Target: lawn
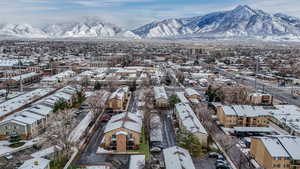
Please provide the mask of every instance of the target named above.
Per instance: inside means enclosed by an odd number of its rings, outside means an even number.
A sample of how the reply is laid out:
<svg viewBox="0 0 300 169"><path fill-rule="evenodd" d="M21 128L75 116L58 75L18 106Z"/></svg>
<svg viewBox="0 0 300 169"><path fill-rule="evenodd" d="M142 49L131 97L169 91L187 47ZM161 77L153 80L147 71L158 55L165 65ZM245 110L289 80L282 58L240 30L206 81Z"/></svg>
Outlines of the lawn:
<svg viewBox="0 0 300 169"><path fill-rule="evenodd" d="M141 140L141 144L139 145L139 149L135 150L129 150L129 152L140 152L145 154L146 159L148 159L150 154L149 151L149 143L146 139L144 130L144 126L142 129Z"/></svg>
<svg viewBox="0 0 300 169"><path fill-rule="evenodd" d="M24 142L19 142L11 144L8 146L11 148L17 148L22 146L26 143Z"/></svg>
<svg viewBox="0 0 300 169"><path fill-rule="evenodd" d="M51 161L50 164L50 169L60 169L64 168L65 164L68 162L68 158L65 158L64 156L64 158L56 160Z"/></svg>

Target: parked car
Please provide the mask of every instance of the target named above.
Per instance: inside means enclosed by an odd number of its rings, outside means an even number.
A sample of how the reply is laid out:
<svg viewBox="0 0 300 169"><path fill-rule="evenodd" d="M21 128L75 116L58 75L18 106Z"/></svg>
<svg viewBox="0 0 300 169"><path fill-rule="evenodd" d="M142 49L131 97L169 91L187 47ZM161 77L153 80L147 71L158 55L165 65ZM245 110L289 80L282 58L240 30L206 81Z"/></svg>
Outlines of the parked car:
<svg viewBox="0 0 300 169"><path fill-rule="evenodd" d="M225 160L224 156L219 154L220 155L216 158L219 160L225 161Z"/></svg>
<svg viewBox="0 0 300 169"><path fill-rule="evenodd" d="M209 158L216 158L216 159L221 155L219 153L215 152L211 152L210 154L209 152L209 156L208 154Z"/></svg>
<svg viewBox="0 0 300 169"><path fill-rule="evenodd" d="M9 153L7 153L4 155L5 159L9 160L13 159L13 156Z"/></svg>
<svg viewBox="0 0 300 169"><path fill-rule="evenodd" d="M230 169L230 167L228 165L224 164L218 164L217 166L216 164L216 169Z"/></svg>
<svg viewBox="0 0 300 169"><path fill-rule="evenodd" d="M215 165L216 166L221 165L219 164L227 165L227 162L223 160L218 160L220 159L216 160Z"/></svg>
<svg viewBox="0 0 300 169"><path fill-rule="evenodd" d="M105 114L101 117L100 122L108 122L111 118L111 116L107 114Z"/></svg>

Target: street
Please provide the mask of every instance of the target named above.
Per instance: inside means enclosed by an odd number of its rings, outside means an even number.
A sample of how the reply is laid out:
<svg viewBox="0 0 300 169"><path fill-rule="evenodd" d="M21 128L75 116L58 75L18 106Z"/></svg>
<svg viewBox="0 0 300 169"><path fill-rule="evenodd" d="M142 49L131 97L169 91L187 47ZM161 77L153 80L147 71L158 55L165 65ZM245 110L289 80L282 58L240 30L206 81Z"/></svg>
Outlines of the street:
<svg viewBox="0 0 300 169"><path fill-rule="evenodd" d="M161 113L163 124L163 134L164 140L163 144L164 148L166 148L171 147L176 145L176 141L174 129L172 123L172 118L171 120L172 115L170 110L166 110L168 111L162 111Z"/></svg>
<svg viewBox="0 0 300 169"><path fill-rule="evenodd" d="M283 90L279 88L274 88L273 86L269 86L257 80L256 85L258 90L264 91L271 94L275 97L290 104L300 106L300 102L296 99L294 99L289 91ZM255 80L252 80L248 78L238 79L237 80L234 74L233 74L220 69L217 69L221 75L222 75L228 78L236 81L236 82L246 86L250 86L254 88L255 88Z"/></svg>

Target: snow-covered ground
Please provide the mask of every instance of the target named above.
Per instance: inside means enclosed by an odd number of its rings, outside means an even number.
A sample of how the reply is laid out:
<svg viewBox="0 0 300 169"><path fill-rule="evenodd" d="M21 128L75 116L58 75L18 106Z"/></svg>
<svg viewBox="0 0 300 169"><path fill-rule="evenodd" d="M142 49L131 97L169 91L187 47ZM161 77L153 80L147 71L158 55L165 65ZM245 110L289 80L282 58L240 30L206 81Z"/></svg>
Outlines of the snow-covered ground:
<svg viewBox="0 0 300 169"><path fill-rule="evenodd" d="M7 153L14 153L25 149L28 148L32 147L33 145L39 143L41 141L40 138L35 138L35 139L23 141L26 143L22 146L17 148L12 148L8 146L11 144L11 143L7 141L0 141L0 157L6 154Z"/></svg>
<svg viewBox="0 0 300 169"><path fill-rule="evenodd" d="M79 141L80 138L83 134L92 120L92 112L89 112L84 118L77 126L70 134L69 137L69 141L74 142L74 143Z"/></svg>
<svg viewBox="0 0 300 169"><path fill-rule="evenodd" d="M103 148L99 147L97 151L97 153L103 153L114 152L112 151L106 150Z"/></svg>
<svg viewBox="0 0 300 169"><path fill-rule="evenodd" d="M37 158L41 158L49 155L55 152L55 146L51 146L51 147L44 149L40 151L36 152L30 155L33 157ZM62 148L58 146L56 146L56 150L62 150Z"/></svg>

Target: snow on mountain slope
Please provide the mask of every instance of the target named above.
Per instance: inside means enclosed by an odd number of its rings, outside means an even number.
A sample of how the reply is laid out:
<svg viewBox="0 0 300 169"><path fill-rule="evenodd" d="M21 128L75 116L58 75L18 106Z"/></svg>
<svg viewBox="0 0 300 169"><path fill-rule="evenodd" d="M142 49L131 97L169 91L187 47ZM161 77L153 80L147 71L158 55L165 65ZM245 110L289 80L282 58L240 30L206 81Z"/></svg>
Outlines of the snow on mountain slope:
<svg viewBox="0 0 300 169"><path fill-rule="evenodd" d="M141 39L141 37L131 31L124 31L126 32L121 32L116 35L118 37L122 38L137 39Z"/></svg>
<svg viewBox="0 0 300 169"><path fill-rule="evenodd" d="M142 37L146 38L165 37L170 36L174 36L191 33L194 32L187 27L184 27L184 21L181 19L168 19L160 22L153 22L151 23L134 30L132 32Z"/></svg>
<svg viewBox="0 0 300 169"><path fill-rule="evenodd" d="M65 23L50 25L46 26L43 30L48 34L53 37L112 37L121 32L121 28L118 27L112 24L104 22L99 19L95 17L86 17L80 22L73 22Z"/></svg>
<svg viewBox="0 0 300 169"><path fill-rule="evenodd" d="M47 37L47 34L39 29L37 28L35 28L28 24L5 24L0 27L0 36L5 36L20 37L37 38L43 38Z"/></svg>
<svg viewBox="0 0 300 169"><path fill-rule="evenodd" d="M280 13L274 14L267 13L261 10L253 9L246 5L240 6L228 11L215 12L200 16L185 18L174 18L153 22L132 30L125 30L115 25L103 21L96 17L91 17L77 18L81 21L67 22L43 26L42 28L34 27L28 24L5 24L0 27L0 37L14 37L37 38L76 38L80 37L89 38L129 38L133 39L150 38L159 38L172 39L180 38L187 39L191 37L195 38L199 38L203 37L208 38L237 38L241 37L265 39L269 39L300 40L300 19Z"/></svg>
<svg viewBox="0 0 300 169"><path fill-rule="evenodd" d="M206 15L197 17L180 19L176 19L164 20L160 22L151 23L143 26L132 31L142 37L150 38L155 37L162 37L196 35L203 35L207 36L208 35L222 37L228 37L251 36L255 37L278 36L293 36L297 37L300 36L300 21L298 18L292 17L282 14L274 14L276 15L269 14L261 10L255 10L246 5L243 6L239 6L232 10L228 11L211 13Z"/></svg>

